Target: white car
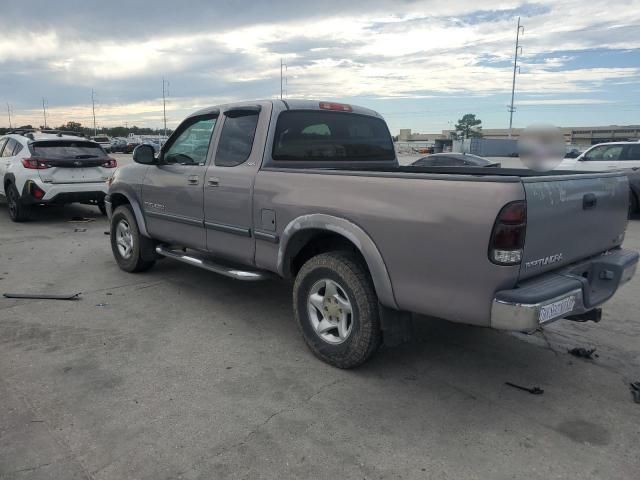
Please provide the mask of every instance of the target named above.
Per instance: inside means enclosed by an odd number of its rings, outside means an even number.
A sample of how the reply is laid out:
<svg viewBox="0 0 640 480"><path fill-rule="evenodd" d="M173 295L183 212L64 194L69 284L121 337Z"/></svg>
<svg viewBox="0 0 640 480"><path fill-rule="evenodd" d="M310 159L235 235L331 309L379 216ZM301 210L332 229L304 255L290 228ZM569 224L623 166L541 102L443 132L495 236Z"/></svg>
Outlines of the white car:
<svg viewBox="0 0 640 480"><path fill-rule="evenodd" d="M49 204L66 204L76 202L95 205L105 214L104 199L108 188L106 182L112 175L117 165L116 160L109 157L99 144L81 137L60 133L46 133L35 131L22 130L13 132L0 138L0 197L6 197L10 218L14 221L19 222L28 219L30 210L34 205Z"/></svg>
<svg viewBox="0 0 640 480"><path fill-rule="evenodd" d="M93 136L92 140L97 143L107 152L111 152L111 147L112 139L107 136Z"/></svg>
<svg viewBox="0 0 640 480"><path fill-rule="evenodd" d="M574 159L565 158L556 169L569 170L584 170L593 171L624 170L629 169L636 170L640 169L640 142L612 142L608 143L604 143L593 146Z"/></svg>

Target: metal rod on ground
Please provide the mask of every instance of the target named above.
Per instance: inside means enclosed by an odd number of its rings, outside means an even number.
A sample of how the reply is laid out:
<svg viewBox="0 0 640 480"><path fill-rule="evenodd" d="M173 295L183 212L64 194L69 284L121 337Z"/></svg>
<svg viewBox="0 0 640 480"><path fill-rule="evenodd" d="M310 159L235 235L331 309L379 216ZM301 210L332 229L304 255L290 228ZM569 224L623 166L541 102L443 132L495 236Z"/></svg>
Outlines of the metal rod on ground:
<svg viewBox="0 0 640 480"><path fill-rule="evenodd" d="M511 101L510 105L508 109L510 113L509 126L509 133L508 135L511 139L512 132L513 114L515 110L514 104L514 100L516 77L516 72L518 68L517 62L518 60L518 55L520 47L519 44L519 38L521 31L524 33L524 26L520 26L520 17L518 17L516 39L514 60L513 71L512 86L511 97Z"/></svg>

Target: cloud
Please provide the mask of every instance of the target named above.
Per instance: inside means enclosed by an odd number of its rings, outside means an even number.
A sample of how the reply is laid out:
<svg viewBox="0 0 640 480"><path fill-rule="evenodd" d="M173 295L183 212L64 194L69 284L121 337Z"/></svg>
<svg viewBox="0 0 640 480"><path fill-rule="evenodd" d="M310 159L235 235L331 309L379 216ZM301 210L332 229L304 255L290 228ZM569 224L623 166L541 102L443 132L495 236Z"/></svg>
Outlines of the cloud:
<svg viewBox="0 0 640 480"><path fill-rule="evenodd" d="M246 2L240 9L235 2L195 0L180 4L159 0L151 7L142 0L100 3L62 0L9 3L2 11L4 27L0 35L0 100L10 101L25 118L37 114L42 96L47 98L54 116L88 115L89 92L93 88L98 92L100 118L105 125L123 120L153 125L163 77L170 81L170 98L176 117L202 101L221 101L278 96L281 58L287 63L288 95L304 98L420 99L458 95L499 97L510 92L516 16L521 15L525 28L521 72L517 80L518 94L549 94L568 99L568 94L584 94L593 99L618 85L640 85L640 66L582 65L580 60L591 48L632 51L640 57L640 1L543 1L531 3L509 0L479 10L476 1L451 2L372 0L365 2L324 1L313 4L290 0ZM610 21L612 11L625 12L622 17Z"/></svg>

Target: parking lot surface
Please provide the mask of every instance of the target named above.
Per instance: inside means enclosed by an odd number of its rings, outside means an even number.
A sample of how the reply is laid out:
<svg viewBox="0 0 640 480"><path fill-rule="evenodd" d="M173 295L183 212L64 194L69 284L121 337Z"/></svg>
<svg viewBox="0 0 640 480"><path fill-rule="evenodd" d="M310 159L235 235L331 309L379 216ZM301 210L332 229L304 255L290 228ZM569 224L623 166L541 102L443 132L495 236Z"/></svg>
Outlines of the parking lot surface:
<svg viewBox="0 0 640 480"><path fill-rule="evenodd" d="M516 335L418 317L414 342L383 351L358 370L342 371L320 362L306 349L292 317L291 286L284 281L244 284L165 259L147 273L131 275L118 270L110 252L107 220L91 207L42 208L28 224L10 223L4 204L0 203L0 292L83 293L78 301L0 299L0 479L222 479L226 478L489 479L632 479L640 472L640 405L633 403L628 384L640 379L640 275L622 289L606 306L601 324L556 321L541 335ZM640 219L630 221L625 247L640 249ZM598 356L588 361L566 353L571 347L596 347ZM509 387L505 382L544 389L544 395L534 395ZM86 223L69 223L75 215L92 219Z"/></svg>

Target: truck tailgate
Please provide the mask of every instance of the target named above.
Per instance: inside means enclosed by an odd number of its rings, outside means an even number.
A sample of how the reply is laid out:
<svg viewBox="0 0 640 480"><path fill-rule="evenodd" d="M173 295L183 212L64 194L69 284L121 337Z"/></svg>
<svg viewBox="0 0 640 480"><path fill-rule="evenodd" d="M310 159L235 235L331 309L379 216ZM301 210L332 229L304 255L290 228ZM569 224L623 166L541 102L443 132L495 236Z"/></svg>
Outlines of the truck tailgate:
<svg viewBox="0 0 640 480"><path fill-rule="evenodd" d="M520 278L524 279L583 259L621 245L627 224L629 193L628 179L624 173L612 172L613 173L579 174L522 178L527 204L527 227Z"/></svg>

